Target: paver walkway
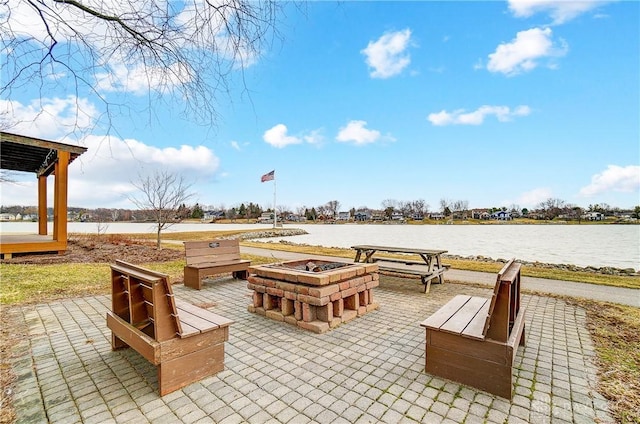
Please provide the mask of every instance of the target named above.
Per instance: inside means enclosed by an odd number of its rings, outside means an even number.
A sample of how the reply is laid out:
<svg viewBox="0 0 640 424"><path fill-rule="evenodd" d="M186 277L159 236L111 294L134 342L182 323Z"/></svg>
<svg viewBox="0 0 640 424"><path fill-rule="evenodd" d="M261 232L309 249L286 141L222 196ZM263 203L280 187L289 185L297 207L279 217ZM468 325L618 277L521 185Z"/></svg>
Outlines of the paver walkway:
<svg viewBox="0 0 640 424"><path fill-rule="evenodd" d="M374 294L381 308L324 334L315 334L247 312L251 292L243 281L226 278L208 282L200 292L178 284L173 287L177 297L205 307L235 321L230 328L230 340L226 343L225 371L161 398L157 394L156 369L133 350L110 351L110 334L104 319L111 302L109 296L88 297L10 309L10 313L25 321L28 333L15 348L21 354L13 366L18 377L15 400L19 423L47 422L66 423L177 423L209 422L224 423L395 423L404 422L491 423L612 422L606 400L597 393L593 343L585 326L585 310L553 298L531 295L522 296L526 311L526 346L518 350L515 362L515 394L512 402L424 373L424 330L418 324L457 293L489 296L491 290L462 284L434 285L426 297L416 280L383 277Z"/></svg>

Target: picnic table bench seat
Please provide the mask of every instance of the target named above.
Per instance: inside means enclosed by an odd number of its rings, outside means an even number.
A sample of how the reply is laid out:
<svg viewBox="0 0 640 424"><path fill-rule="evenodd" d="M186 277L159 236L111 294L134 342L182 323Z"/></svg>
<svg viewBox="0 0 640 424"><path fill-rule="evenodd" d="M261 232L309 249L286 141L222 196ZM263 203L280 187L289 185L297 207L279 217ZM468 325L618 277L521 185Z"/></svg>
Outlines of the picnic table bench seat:
<svg viewBox="0 0 640 424"><path fill-rule="evenodd" d="M112 289L112 310L107 313L107 326L112 330L112 350L131 347L157 368L159 393L163 396L208 376L213 375L224 369L224 343L229 337L229 327L232 321L207 310L175 298L167 275L156 272L119 260L111 267Z"/></svg>
<svg viewBox="0 0 640 424"><path fill-rule="evenodd" d="M429 293L432 280L441 277L448 268L444 267L429 270L427 265L424 262L399 260L383 258L375 258L374 262L378 264L380 271L393 272L393 273L413 275L419 276L424 287L424 292Z"/></svg>
<svg viewBox="0 0 640 424"><path fill-rule="evenodd" d="M192 241L184 242L185 250L186 265L184 268L184 282L185 286L200 290L202 287L202 279L206 276L231 272L234 278L246 280L248 277L248 270L251 261L247 260L241 260L238 240L228 240L221 239L210 241Z"/></svg>
<svg viewBox="0 0 640 424"><path fill-rule="evenodd" d="M462 295L457 295L420 324L426 329L426 341L425 372L468 385L508 399L512 399L512 369L518 345L525 345L525 335L524 308L520 304L520 266L513 258L499 272L491 298Z"/></svg>

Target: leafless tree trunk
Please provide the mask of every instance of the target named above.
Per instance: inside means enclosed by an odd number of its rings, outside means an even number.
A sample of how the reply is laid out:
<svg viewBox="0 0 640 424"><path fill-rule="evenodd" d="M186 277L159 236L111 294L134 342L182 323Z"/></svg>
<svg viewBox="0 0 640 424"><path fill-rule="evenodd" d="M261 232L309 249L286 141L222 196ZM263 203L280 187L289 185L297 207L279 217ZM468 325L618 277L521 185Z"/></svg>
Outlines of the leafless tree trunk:
<svg viewBox="0 0 640 424"><path fill-rule="evenodd" d="M139 176L139 180L133 184L140 192L138 197L130 196L129 200L136 205L137 209L149 211L153 217L156 226L157 240L157 249L161 250L161 231L176 223L176 214L179 206L189 200L194 194L189 192L191 184L186 183L183 177L179 175L172 174L166 171L156 171L152 175L146 176Z"/></svg>
<svg viewBox="0 0 640 424"><path fill-rule="evenodd" d="M109 126L114 115L131 113L124 99L114 100L114 93L133 93L148 97L147 108L161 100L167 105L177 104L184 108L183 112L201 123L212 124L217 116L215 101L220 93L228 90L233 72L249 67L278 34L275 27L281 3L276 0L185 0L180 2L123 0L116 2L105 0L6 0L0 2L0 36L4 58L1 64L3 76L0 88L0 96L11 101L13 90L22 91L24 87L39 87L42 98L46 98L51 88L66 84L77 98L88 98L105 106L102 117ZM76 116L75 131L88 116L79 99L75 107Z"/></svg>

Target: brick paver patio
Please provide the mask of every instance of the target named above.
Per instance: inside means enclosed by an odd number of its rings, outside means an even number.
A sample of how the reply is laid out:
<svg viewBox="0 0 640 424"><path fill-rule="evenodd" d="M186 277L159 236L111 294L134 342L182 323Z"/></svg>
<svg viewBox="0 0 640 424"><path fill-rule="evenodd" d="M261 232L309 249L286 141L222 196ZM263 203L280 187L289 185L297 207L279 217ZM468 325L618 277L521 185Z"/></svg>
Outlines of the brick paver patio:
<svg viewBox="0 0 640 424"><path fill-rule="evenodd" d="M156 368L131 349L114 352L110 350L110 334L104 319L110 304L110 296L87 297L15 309L28 328L28 336L14 348L21 353L13 366L18 377L14 399L19 422L147 423L204 422L229 423L360 423L439 422L460 423L573 422L577 423L612 422L606 400L597 393L593 343L585 326L585 311L555 298L523 295L523 304L526 308L526 347L519 349L515 364L515 394L511 402L459 384L432 377L424 372L425 334L419 323L457 293L489 296L490 290L459 284L434 285L427 296L416 281L383 276L375 293L380 309L323 334L316 334L248 312L251 293L244 282L227 278L207 283L201 292L175 284L176 296L234 320L226 346L225 371L161 398L157 393Z"/></svg>

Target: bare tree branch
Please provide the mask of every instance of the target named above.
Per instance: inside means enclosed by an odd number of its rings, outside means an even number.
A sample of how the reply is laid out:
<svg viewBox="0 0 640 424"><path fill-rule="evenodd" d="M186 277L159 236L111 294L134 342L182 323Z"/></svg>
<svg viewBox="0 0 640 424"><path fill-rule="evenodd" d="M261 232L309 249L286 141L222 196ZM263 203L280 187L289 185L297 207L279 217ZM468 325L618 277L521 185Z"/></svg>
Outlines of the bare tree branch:
<svg viewBox="0 0 640 424"><path fill-rule="evenodd" d="M97 0L0 0L0 35L3 51L3 81L0 86L0 95L10 100L15 90L39 84L41 98L46 97L52 87L72 87L77 96L85 96L106 106L107 110L101 118L109 123L116 113L140 113L118 96L128 92L147 97L147 112L151 113L151 106L161 101L170 107L181 105L183 113L199 123L211 125L217 118L217 100L221 93L228 92L236 74L244 85L243 70L255 62L277 35L276 24L281 5L277 0L186 0L182 2L124 0L119 2Z"/></svg>

